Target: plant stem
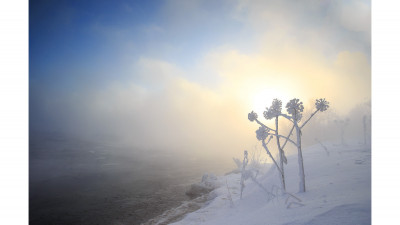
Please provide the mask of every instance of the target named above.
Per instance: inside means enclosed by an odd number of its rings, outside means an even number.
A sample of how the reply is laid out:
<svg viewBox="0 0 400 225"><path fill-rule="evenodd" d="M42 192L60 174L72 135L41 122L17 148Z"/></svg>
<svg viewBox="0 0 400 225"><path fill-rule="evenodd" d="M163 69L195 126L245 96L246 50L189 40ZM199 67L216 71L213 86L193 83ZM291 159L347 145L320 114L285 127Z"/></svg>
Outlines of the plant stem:
<svg viewBox="0 0 400 225"><path fill-rule="evenodd" d="M288 140L292 134L293 130L294 130L295 126L293 125L286 139L284 145L283 143L282 149L284 149L288 141Z"/></svg>
<svg viewBox="0 0 400 225"><path fill-rule="evenodd" d="M285 139L285 140L290 142L296 146L298 145L294 142L294 141L287 137L281 135L273 134L269 134L278 138L279 137Z"/></svg>
<svg viewBox="0 0 400 225"><path fill-rule="evenodd" d="M274 131L275 133L275 130L269 127L262 123L257 119L254 120L261 126L270 130Z"/></svg>
<svg viewBox="0 0 400 225"><path fill-rule="evenodd" d="M319 110L318 109L313 113L312 113L310 117L306 120L300 128L301 130L308 122Z"/></svg>
<svg viewBox="0 0 400 225"><path fill-rule="evenodd" d="M299 192L304 192L306 191L305 184L305 176L303 160L301 145L301 128L298 126L297 121L294 121L295 129L296 127L297 141L298 155L299 173L300 178L299 187Z"/></svg>
<svg viewBox="0 0 400 225"><path fill-rule="evenodd" d="M282 172L280 168L272 155L269 150L265 142L265 140L262 140L262 144L265 149L267 153L273 161L277 168L280 173L282 174Z"/></svg>
<svg viewBox="0 0 400 225"><path fill-rule="evenodd" d="M275 121L277 139L277 143L280 155L280 159L281 177L282 187L285 191L286 189L285 185L284 168L284 164L283 166L284 161L288 162L285 160L284 159L284 155L283 150L280 145L279 135L278 128L278 116L276 116Z"/></svg>

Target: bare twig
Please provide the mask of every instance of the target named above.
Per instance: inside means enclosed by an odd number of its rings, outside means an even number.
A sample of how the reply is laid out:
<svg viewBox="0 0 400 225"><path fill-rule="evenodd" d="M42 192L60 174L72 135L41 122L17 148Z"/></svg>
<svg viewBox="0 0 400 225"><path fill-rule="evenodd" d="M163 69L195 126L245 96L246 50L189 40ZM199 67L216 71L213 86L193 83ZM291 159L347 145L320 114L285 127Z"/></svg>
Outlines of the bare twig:
<svg viewBox="0 0 400 225"><path fill-rule="evenodd" d="M261 126L275 132L275 130L267 126L261 122L257 119L254 120Z"/></svg>
<svg viewBox="0 0 400 225"><path fill-rule="evenodd" d="M269 199L267 200L272 200L270 199L276 197L277 196L272 193L260 183L252 176L251 177L251 178L253 181L254 182L263 190L269 195L268 197Z"/></svg>
<svg viewBox="0 0 400 225"><path fill-rule="evenodd" d="M227 181L227 178L226 180L226 185L228 192L228 198L230 201L231 208L232 207L234 207L234 205L230 191Z"/></svg>
<svg viewBox="0 0 400 225"><path fill-rule="evenodd" d="M294 141L287 137L280 135L269 133L270 135L281 138L285 139L285 140L290 142L296 146L298 145L294 142Z"/></svg>
<svg viewBox="0 0 400 225"><path fill-rule="evenodd" d="M279 166L270 152L265 142L265 140L262 140L262 144L265 149L267 153L273 161L277 168L280 173L282 174L282 172Z"/></svg>
<svg viewBox="0 0 400 225"><path fill-rule="evenodd" d="M304 124L300 126L300 129L304 127L308 122L319 110L318 109L313 113L312 113L310 117L303 123Z"/></svg>
<svg viewBox="0 0 400 225"><path fill-rule="evenodd" d="M242 199L242 194L245 186L244 182L245 178L245 168L248 162L248 153L246 149L244 152L244 157L242 165L243 167L242 166L241 177L241 183L240 181L241 186L241 190L240 199Z"/></svg>
<svg viewBox="0 0 400 225"><path fill-rule="evenodd" d="M315 138L315 139L323 148L326 152L329 157L329 153L330 154L328 150L328 149L324 144L319 141L319 139Z"/></svg>
<svg viewBox="0 0 400 225"><path fill-rule="evenodd" d="M287 209L291 208L292 204L293 205L306 206L304 204L297 202L290 202L290 203L287 207Z"/></svg>
<svg viewBox="0 0 400 225"><path fill-rule="evenodd" d="M299 202L301 202L303 201L294 195L290 193L287 192L285 193L289 195L285 202L286 205L291 197L295 199Z"/></svg>
<svg viewBox="0 0 400 225"><path fill-rule="evenodd" d="M287 139L285 139L285 143L283 144L282 149L284 149L289 139L289 138L292 134L295 127L294 125L293 125L290 132L289 133L287 137Z"/></svg>

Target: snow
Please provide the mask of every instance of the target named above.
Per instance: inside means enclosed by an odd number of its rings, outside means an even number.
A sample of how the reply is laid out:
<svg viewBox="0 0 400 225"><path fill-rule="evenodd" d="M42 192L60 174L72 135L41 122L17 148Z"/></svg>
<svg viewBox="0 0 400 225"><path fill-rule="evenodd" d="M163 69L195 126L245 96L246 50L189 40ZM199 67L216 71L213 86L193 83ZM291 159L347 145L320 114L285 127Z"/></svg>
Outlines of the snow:
<svg viewBox="0 0 400 225"><path fill-rule="evenodd" d="M197 210L188 214L181 220L174 223L174 225L199 224L209 225L216 224L230 224L234 225L245 224L249 225L266 224L272 225L331 224L371 224L371 152L370 147L360 146L335 146L329 143L323 143L331 154L327 155L325 149L319 144L303 149L307 192L298 194L298 184L299 178L297 160L297 155L288 156L288 163L285 168L286 174L287 195L280 190L279 174L276 167L272 166L269 170L261 171L256 180L246 179L242 200L240 197L240 173L231 173L227 175L218 177L214 180L219 186L207 195L208 201ZM173 208L170 213L174 212Z"/></svg>
<svg viewBox="0 0 400 225"><path fill-rule="evenodd" d="M220 182L216 176L212 174L204 174L202 178L202 181L199 183L192 184L190 188L185 194L191 197L200 197L200 196L208 193L216 188L220 186Z"/></svg>

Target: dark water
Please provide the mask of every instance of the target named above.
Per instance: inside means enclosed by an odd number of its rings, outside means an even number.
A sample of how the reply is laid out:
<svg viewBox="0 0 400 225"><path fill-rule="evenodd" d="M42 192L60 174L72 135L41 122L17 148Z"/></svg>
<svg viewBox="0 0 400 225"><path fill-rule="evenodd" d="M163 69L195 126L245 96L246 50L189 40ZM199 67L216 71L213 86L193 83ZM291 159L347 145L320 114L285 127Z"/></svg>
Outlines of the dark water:
<svg viewBox="0 0 400 225"><path fill-rule="evenodd" d="M187 156L177 155L161 151L141 150L117 147L104 144L59 138L30 139L29 159L29 224L141 224L171 208L179 206L181 202L189 198L184 194L190 184L199 181L203 173L210 169L206 162Z"/></svg>

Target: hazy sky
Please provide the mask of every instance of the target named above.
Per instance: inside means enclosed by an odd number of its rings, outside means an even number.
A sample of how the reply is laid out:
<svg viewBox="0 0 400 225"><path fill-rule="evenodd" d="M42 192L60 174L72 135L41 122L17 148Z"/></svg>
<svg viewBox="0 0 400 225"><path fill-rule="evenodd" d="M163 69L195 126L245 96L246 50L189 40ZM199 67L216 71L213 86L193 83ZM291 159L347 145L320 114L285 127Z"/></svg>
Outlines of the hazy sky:
<svg viewBox="0 0 400 225"><path fill-rule="evenodd" d="M371 99L371 44L370 1L339 1L239 0L203 1L173 0L135 1L48 1L30 1L29 61L30 95L30 131L56 131L82 135L110 135L121 141L141 147L163 149L182 149L206 154L235 155L257 143L254 132L258 127L247 120L247 113L254 110L261 115L265 107L270 105L273 98L280 98L284 102L295 97L300 98L306 103L315 98L326 97L337 114L345 114L358 104Z"/></svg>

